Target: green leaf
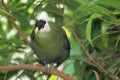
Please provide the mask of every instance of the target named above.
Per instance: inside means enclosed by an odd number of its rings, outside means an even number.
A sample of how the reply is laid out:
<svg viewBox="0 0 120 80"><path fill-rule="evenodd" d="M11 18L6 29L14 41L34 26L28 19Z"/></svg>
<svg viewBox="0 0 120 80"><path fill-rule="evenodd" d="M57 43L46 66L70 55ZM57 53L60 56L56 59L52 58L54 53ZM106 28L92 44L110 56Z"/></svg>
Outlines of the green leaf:
<svg viewBox="0 0 120 80"><path fill-rule="evenodd" d="M73 75L76 79L76 80L80 80L80 77L78 76L81 76L81 72L80 74L81 69L82 68L80 68L82 64L81 63L80 61L75 61L74 63L74 67L75 71Z"/></svg>
<svg viewBox="0 0 120 80"><path fill-rule="evenodd" d="M116 46L115 44L116 50L118 48L120 40L120 36L119 36L116 42Z"/></svg>
<svg viewBox="0 0 120 80"><path fill-rule="evenodd" d="M68 59L73 60L80 61L90 65L95 66L94 64L87 60L87 58L83 56L79 57L81 56L70 56L70 58Z"/></svg>
<svg viewBox="0 0 120 80"><path fill-rule="evenodd" d="M74 0L66 0L65 3L69 9L74 10L76 10L80 5L80 3L78 1Z"/></svg>
<svg viewBox="0 0 120 80"><path fill-rule="evenodd" d="M26 17L18 12L13 12L15 13L12 13L17 20L20 21L21 25L22 23L22 29L26 29L26 27L30 26L29 22Z"/></svg>
<svg viewBox="0 0 120 80"><path fill-rule="evenodd" d="M11 16L13 16L11 14L4 10L0 8L0 13L5 14Z"/></svg>
<svg viewBox="0 0 120 80"><path fill-rule="evenodd" d="M120 3L119 5L120 1L118 0L97 0L96 3L101 4L106 6L111 7L118 9L120 9Z"/></svg>
<svg viewBox="0 0 120 80"><path fill-rule="evenodd" d="M101 31L102 33L102 42L104 47L107 48L108 46L108 34L105 34L107 30L108 24L104 23L102 23Z"/></svg>
<svg viewBox="0 0 120 80"><path fill-rule="evenodd" d="M2 27L2 22L0 22L0 36L3 36L5 39L6 36L4 31Z"/></svg>
<svg viewBox="0 0 120 80"><path fill-rule="evenodd" d="M101 15L97 14L92 14L88 20L88 22L86 28L86 37L90 44L93 46L92 40L91 37L92 24L92 23L94 19L102 17Z"/></svg>
<svg viewBox="0 0 120 80"><path fill-rule="evenodd" d="M61 16L62 14L61 10L56 7L55 5L49 5L51 4L47 5L44 9L44 10L53 15Z"/></svg>
<svg viewBox="0 0 120 80"><path fill-rule="evenodd" d="M96 4L92 4L90 5L86 5L88 6L83 5L79 7L78 7L77 11L80 11L85 13L86 14L90 14L94 13L107 15L110 16L112 15L112 11L111 11L104 7Z"/></svg>

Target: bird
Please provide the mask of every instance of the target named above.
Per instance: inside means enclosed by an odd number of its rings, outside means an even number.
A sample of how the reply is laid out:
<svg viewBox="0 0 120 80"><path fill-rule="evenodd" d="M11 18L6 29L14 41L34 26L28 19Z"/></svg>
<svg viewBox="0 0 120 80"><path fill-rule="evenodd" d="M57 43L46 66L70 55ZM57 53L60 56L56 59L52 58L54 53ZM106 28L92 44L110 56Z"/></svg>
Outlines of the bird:
<svg viewBox="0 0 120 80"><path fill-rule="evenodd" d="M48 14L44 12L43 13L39 13L41 14L37 17L36 23L35 21L35 26L31 34L31 46L33 51L38 58L40 63L41 64L46 67L46 65L48 69L48 65L57 64L53 66L56 67L63 63L70 55L70 50L71 48L70 43L66 34L66 33L62 27L58 25L54 22L50 23L47 19L48 19Z"/></svg>

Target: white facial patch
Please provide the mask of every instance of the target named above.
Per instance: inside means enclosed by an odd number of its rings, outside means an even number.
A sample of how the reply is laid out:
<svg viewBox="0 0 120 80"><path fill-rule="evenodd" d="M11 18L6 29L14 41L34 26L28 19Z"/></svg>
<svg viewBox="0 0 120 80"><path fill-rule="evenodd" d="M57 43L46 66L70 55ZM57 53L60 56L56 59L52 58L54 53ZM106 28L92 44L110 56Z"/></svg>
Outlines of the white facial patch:
<svg viewBox="0 0 120 80"><path fill-rule="evenodd" d="M43 11L37 15L37 20L42 20L46 21L46 23L43 28L40 29L39 32L49 32L50 31L50 27L47 21L48 21L48 17L49 19L47 12Z"/></svg>
<svg viewBox="0 0 120 80"><path fill-rule="evenodd" d="M40 32L49 32L50 31L50 27L47 21L45 25L43 29L42 27L39 31Z"/></svg>

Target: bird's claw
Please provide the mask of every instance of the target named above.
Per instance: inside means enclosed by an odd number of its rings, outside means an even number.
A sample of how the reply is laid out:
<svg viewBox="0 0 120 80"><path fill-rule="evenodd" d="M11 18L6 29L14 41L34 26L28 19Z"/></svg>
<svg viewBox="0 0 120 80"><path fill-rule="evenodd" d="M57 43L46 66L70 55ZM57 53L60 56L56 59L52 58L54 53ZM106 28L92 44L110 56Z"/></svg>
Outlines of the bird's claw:
<svg viewBox="0 0 120 80"><path fill-rule="evenodd" d="M45 74L49 74L50 72L50 68L48 64L47 63L44 67L44 72Z"/></svg>
<svg viewBox="0 0 120 80"><path fill-rule="evenodd" d="M45 74L49 74L51 70L52 68L53 70L54 66L53 64L46 64L44 67L44 72Z"/></svg>

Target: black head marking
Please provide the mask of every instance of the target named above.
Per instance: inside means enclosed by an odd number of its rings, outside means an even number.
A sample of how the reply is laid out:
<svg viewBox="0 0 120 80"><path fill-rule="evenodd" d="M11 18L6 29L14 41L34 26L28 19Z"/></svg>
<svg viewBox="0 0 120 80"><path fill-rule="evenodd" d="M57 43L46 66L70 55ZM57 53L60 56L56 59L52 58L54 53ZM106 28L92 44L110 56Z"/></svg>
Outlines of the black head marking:
<svg viewBox="0 0 120 80"><path fill-rule="evenodd" d="M35 27L38 27L39 31L46 23L46 21L42 20L37 20L35 24Z"/></svg>

